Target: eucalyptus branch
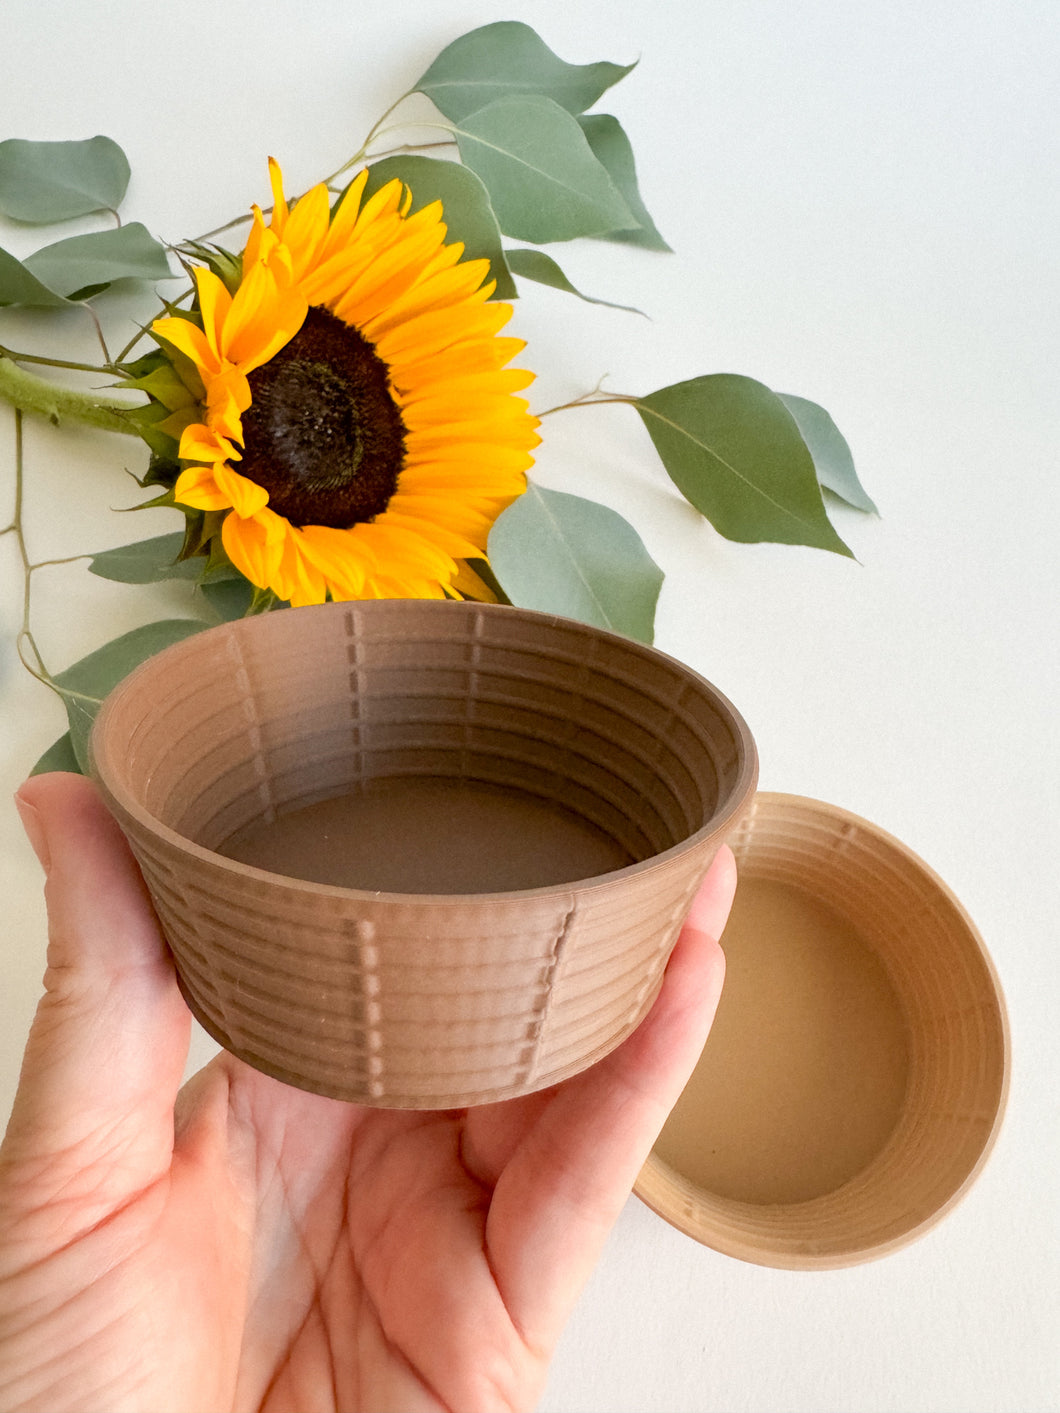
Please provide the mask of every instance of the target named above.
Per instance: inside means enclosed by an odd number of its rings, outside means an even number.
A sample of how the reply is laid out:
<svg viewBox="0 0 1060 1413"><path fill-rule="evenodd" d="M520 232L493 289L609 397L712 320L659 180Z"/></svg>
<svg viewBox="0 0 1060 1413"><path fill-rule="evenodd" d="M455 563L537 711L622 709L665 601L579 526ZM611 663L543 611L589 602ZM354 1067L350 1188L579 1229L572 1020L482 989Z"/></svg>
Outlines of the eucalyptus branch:
<svg viewBox="0 0 1060 1413"><path fill-rule="evenodd" d="M112 371L111 367L49 357L13 350L0 343L0 356L19 363L29 363L45 365L57 368L94 373L101 375L105 375Z"/></svg>
<svg viewBox="0 0 1060 1413"><path fill-rule="evenodd" d="M411 96L412 89L402 95L386 109L370 130L361 147L346 163L330 176L324 179L324 184L329 186L339 177L365 159L371 145L380 134L386 121L407 98Z"/></svg>
<svg viewBox="0 0 1060 1413"><path fill-rule="evenodd" d="M16 648L20 660L33 677L51 686L51 680L33 636L30 625L31 585L33 570L25 539L23 523L24 477L24 463L22 417L21 409L15 407L14 414L15 455L15 490L12 525L7 528L14 533L23 572L23 599L22 620L16 639ZM31 649L36 662L36 666L28 660L25 651L26 645Z"/></svg>

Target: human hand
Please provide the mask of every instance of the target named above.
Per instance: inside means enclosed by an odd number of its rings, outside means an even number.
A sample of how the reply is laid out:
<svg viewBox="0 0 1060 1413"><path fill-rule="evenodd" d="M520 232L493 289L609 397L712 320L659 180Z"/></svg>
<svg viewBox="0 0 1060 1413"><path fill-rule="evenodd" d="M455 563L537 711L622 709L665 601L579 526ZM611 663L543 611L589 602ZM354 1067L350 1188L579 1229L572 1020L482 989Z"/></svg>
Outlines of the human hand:
<svg viewBox="0 0 1060 1413"><path fill-rule="evenodd" d="M461 1111L421 1112L364 1109L287 1087L222 1053L179 1092L191 1023L135 863L90 783L78 776L35 777L19 791L20 813L46 870L50 931L46 988L28 1042L20 1086L0 1159L0 1408L47 1413L185 1413L457 1410L466 1413L532 1408L539 1395L557 1337L706 1038L721 989L724 964L718 943L736 881L732 856L724 849L703 885L650 1016L623 1045L587 1072L537 1095Z"/></svg>

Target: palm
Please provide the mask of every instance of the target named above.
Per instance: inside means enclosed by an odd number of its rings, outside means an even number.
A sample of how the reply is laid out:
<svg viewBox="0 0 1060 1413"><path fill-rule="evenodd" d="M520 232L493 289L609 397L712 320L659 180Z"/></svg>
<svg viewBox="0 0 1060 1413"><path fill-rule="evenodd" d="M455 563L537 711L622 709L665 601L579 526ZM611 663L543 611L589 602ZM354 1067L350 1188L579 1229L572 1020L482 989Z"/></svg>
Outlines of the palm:
<svg viewBox="0 0 1060 1413"><path fill-rule="evenodd" d="M553 1345L659 1126L699 1052L720 986L720 968L691 937L674 958L660 1004L630 1040L590 1071L538 1096L465 1111L421 1114L362 1109L293 1090L222 1054L195 1078L172 1104L187 1048L189 1020L132 864L85 782L34 781L35 799L61 804L75 851L51 856L51 983L31 1036L19 1094L0 1163L0 1406L21 1410L267 1410L274 1413L399 1409L513 1409L533 1406ZM723 866L714 879L712 932L720 931L731 892L731 873Z"/></svg>

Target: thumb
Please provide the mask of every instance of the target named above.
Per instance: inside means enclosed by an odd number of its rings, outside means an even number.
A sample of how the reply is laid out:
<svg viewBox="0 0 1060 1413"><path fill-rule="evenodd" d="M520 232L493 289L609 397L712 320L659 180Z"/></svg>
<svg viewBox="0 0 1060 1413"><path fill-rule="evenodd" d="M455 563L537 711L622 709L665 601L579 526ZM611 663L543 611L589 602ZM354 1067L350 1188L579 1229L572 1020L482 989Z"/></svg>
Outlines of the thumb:
<svg viewBox="0 0 1060 1413"><path fill-rule="evenodd" d="M173 1137L173 1105L187 1055L191 1021L176 984L174 970L138 870L118 827L88 780L76 775L54 774L29 779L16 795L16 804L31 842L45 869L49 935L45 992L32 1025L4 1150L5 1164L29 1163L44 1184L65 1190L77 1173L90 1174L95 1196L114 1185L134 1192L169 1166Z"/></svg>

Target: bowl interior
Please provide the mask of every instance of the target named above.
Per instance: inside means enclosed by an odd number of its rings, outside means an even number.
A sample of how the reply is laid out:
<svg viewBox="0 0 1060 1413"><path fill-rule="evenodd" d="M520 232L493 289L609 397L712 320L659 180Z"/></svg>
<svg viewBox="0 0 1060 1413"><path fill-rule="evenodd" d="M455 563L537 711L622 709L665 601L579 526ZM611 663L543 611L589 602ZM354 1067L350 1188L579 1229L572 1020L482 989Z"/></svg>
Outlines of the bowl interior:
<svg viewBox="0 0 1060 1413"><path fill-rule="evenodd" d="M947 887L903 845L848 812L793 796L761 795L733 842L745 897L729 947L730 972L715 1031L637 1186L641 1197L669 1220L713 1248L762 1264L796 1268L850 1265L901 1246L937 1220L963 1194L984 1160L999 1123L1007 1080L1007 1023L995 973L976 930Z"/></svg>
<svg viewBox="0 0 1060 1413"><path fill-rule="evenodd" d="M312 881L398 892L488 892L540 887L591 877L656 857L711 826L753 778L753 749L746 728L724 698L694 673L649 648L575 623L504 607L416 601L395 601L288 611L227 625L187 640L142 668L108 706L106 738L122 743L105 758L111 788L122 790L159 824L209 850Z"/></svg>

